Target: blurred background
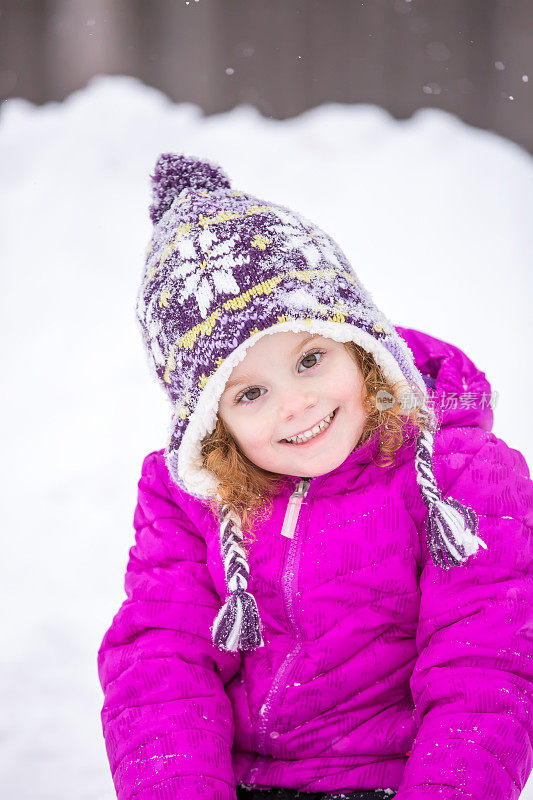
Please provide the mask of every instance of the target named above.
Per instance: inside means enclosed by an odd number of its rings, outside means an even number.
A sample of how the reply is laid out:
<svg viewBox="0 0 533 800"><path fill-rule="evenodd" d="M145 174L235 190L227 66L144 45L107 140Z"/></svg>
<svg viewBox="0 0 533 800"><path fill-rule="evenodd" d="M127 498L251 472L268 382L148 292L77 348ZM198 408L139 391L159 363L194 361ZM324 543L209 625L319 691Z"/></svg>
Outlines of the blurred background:
<svg viewBox="0 0 533 800"><path fill-rule="evenodd" d="M529 81L533 79L533 4L528 0L285 0L28 0L0 1L0 95L5 98L19 96L37 103L60 100L99 73L132 75L163 91L175 102L189 101L198 104L206 114L219 113L241 103L254 105L266 118L286 119L325 102L376 103L400 120L409 117L418 108L429 106L450 111L472 125L494 131L533 150L533 111Z"/></svg>
<svg viewBox="0 0 533 800"><path fill-rule="evenodd" d="M3 490L0 605L4 610L0 656L0 783L5 796L25 800L112 800L115 796L99 718L103 699L95 661L100 642L124 598L124 573L134 537L132 524L143 457L168 442L172 408L149 366L134 312L150 235L150 175L161 152L182 152L220 164L234 188L302 213L334 237L377 304L395 325L416 328L458 346L486 375L493 391L494 432L533 463L533 430L530 419L533 261L533 128L532 119L533 3L529 0L239 0L0 0L0 345L3 353L0 374L0 485ZM529 780L522 799L533 800L533 780Z"/></svg>

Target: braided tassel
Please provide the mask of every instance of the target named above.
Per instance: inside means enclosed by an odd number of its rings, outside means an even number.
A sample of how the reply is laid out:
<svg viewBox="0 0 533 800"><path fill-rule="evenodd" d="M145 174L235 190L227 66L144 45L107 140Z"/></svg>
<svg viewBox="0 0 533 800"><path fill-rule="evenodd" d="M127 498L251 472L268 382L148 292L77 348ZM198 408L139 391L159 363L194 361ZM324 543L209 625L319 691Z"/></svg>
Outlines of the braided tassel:
<svg viewBox="0 0 533 800"><path fill-rule="evenodd" d="M428 510L426 529L428 547L434 564L446 570L452 566L457 566L465 562L469 556L477 552L480 545L487 550L487 545L477 534L478 518L473 509L451 498L443 499L436 485L432 462L433 434L429 429L421 428L417 437L415 461L417 473L417 479L423 500Z"/></svg>
<svg viewBox="0 0 533 800"><path fill-rule="evenodd" d="M261 633L261 625L256 601L253 595L246 591L249 575L249 568L241 545L243 537L240 528L231 520L228 505L221 505L221 540L226 580L231 595L213 620L212 635L213 643L220 649L235 652L239 649L248 650L264 645Z"/></svg>

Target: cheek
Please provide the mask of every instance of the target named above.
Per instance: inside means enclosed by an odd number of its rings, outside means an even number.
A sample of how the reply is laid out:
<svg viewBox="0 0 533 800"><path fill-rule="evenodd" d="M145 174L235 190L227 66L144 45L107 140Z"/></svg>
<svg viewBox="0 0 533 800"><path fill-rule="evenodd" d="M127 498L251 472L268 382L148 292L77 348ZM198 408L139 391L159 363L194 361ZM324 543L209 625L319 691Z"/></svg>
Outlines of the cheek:
<svg viewBox="0 0 533 800"><path fill-rule="evenodd" d="M248 448L253 447L256 442L258 438L257 433L254 429L247 425L241 425L238 431L239 437L241 442Z"/></svg>
<svg viewBox="0 0 533 800"><path fill-rule="evenodd" d="M242 414L233 418L231 425L231 431L233 436L241 445L245 449L249 451L262 446L270 439L270 433L264 424L261 424L259 420L251 415Z"/></svg>
<svg viewBox="0 0 533 800"><path fill-rule="evenodd" d="M362 398L363 385L361 380L357 375L349 374L343 371L335 382L335 391L339 399L343 400L347 404L354 406L361 406Z"/></svg>
<svg viewBox="0 0 533 800"><path fill-rule="evenodd" d="M271 440L272 431L268 426L258 420L255 420L246 425L245 434L247 443L251 448L256 447L258 448L263 446Z"/></svg>

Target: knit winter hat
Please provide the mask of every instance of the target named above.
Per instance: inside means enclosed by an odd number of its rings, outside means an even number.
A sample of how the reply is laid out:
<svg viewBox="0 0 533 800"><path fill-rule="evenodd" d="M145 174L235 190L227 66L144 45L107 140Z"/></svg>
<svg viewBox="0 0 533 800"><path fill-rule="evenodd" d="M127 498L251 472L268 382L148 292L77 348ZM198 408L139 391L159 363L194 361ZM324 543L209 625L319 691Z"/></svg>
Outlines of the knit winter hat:
<svg viewBox="0 0 533 800"><path fill-rule="evenodd" d="M229 179L217 164L180 154L164 153L158 158L152 178L153 195L149 213L154 227L137 301L137 313L150 360L175 409L165 459L170 475L177 485L194 497L206 499L218 489L215 477L201 466L201 440L215 428L219 401L233 368L244 358L247 349L265 334L284 331L311 332L341 342L353 341L372 354L389 382L407 381L421 391L404 393L403 410L422 403L432 424L417 433L415 463L418 484L427 510L427 541L434 563L445 569L462 563L484 543L476 534L478 520L474 511L451 498L443 499L436 485L431 459L436 417L427 404L427 389L408 346L375 304L336 242L304 216L241 191L232 191ZM216 616L212 630L213 643L222 650L252 649L264 645L256 600L247 590L249 574L239 521L220 500L221 544L229 597Z"/></svg>

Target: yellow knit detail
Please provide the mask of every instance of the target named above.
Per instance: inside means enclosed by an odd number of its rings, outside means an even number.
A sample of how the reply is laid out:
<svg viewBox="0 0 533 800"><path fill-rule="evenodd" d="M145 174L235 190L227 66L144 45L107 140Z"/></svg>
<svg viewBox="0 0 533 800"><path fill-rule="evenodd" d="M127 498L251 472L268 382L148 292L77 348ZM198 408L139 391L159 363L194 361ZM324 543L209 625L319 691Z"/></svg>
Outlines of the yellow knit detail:
<svg viewBox="0 0 533 800"><path fill-rule="evenodd" d="M171 382L169 372L175 370L175 345L171 345L168 356L164 376L164 380L167 384Z"/></svg>
<svg viewBox="0 0 533 800"><path fill-rule="evenodd" d="M198 383L199 387L203 389L205 386L209 378L203 373L202 373L199 378Z"/></svg>
<svg viewBox="0 0 533 800"><path fill-rule="evenodd" d="M215 216L211 217L204 216L203 214L199 214L199 218L198 219L199 223L202 227L206 227L207 225L216 224L238 218L243 215L227 210L220 210Z"/></svg>
<svg viewBox="0 0 533 800"><path fill-rule="evenodd" d="M388 335L389 335L393 332L389 329L389 327L383 324L376 322L373 326L373 327L375 331L384 333Z"/></svg>
<svg viewBox="0 0 533 800"><path fill-rule="evenodd" d="M242 294L230 299L224 303L222 307L226 310L232 309L230 310L244 309L246 305L253 296L259 295L268 294L282 281L284 276L280 275L281 276L276 276L252 287Z"/></svg>
<svg viewBox="0 0 533 800"><path fill-rule="evenodd" d="M270 244L270 240L257 233L251 241L251 246L258 249L265 250L267 245Z"/></svg>
<svg viewBox="0 0 533 800"><path fill-rule="evenodd" d="M333 268L310 268L308 269L293 269L288 272L289 276L310 283L314 277L322 277L330 280L334 280L338 274Z"/></svg>
<svg viewBox="0 0 533 800"><path fill-rule="evenodd" d="M291 277L295 277L310 284L312 277L311 270L291 270L289 273Z"/></svg>
<svg viewBox="0 0 533 800"><path fill-rule="evenodd" d="M248 216L249 215L257 214L264 210L270 210L270 207L265 205L261 206L256 204L251 206L245 210L244 214Z"/></svg>
<svg viewBox="0 0 533 800"><path fill-rule="evenodd" d="M159 307L163 306L168 307L169 303L168 302L171 296L171 292L167 289L163 289L160 294L159 301Z"/></svg>
<svg viewBox="0 0 533 800"><path fill-rule="evenodd" d="M190 414L190 410L185 405L181 405L177 411L177 416L181 418L181 419L185 419Z"/></svg>
<svg viewBox="0 0 533 800"><path fill-rule="evenodd" d="M198 324L188 331L177 340L177 346L186 349L191 349L199 335L210 335L217 320L220 316L221 310L219 307L205 320Z"/></svg>
<svg viewBox="0 0 533 800"><path fill-rule="evenodd" d="M249 333L249 337L250 337L260 332L260 330L256 325Z"/></svg>

